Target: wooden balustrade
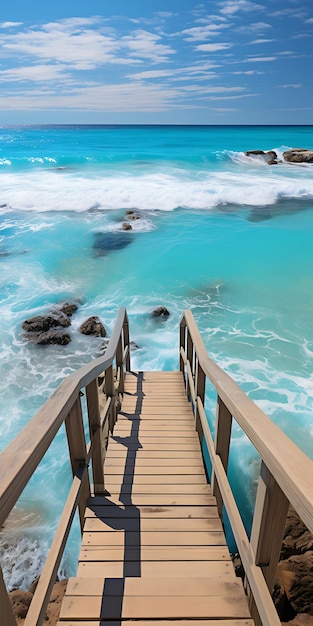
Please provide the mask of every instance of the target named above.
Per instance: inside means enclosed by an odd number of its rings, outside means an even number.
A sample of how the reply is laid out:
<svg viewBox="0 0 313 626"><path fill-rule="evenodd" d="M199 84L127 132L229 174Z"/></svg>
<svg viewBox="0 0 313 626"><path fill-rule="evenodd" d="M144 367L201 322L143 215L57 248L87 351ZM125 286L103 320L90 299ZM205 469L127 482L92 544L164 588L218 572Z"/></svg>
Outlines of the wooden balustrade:
<svg viewBox="0 0 313 626"><path fill-rule="evenodd" d="M256 624L260 623L264 626L272 626L280 624L271 596L276 568L279 558L289 503L290 502L310 531L313 532L313 488L312 483L313 463L246 395L230 377L209 358L201 337L191 312L186 310L180 324L180 368L184 375L186 392L192 402L196 423L201 422L201 428L197 427L200 438L204 437L209 453L212 466L212 487L221 517L224 506L228 515L245 572L246 584L250 598L250 608ZM227 478L227 470L233 418L239 424L261 457L261 467L254 513L251 540L247 536ZM217 404L215 434L213 441L204 407L203 376L211 381L217 392ZM202 380L200 385L193 381Z"/></svg>
<svg viewBox="0 0 313 626"><path fill-rule="evenodd" d="M195 418L195 426L200 440L205 440L212 464L211 484L221 518L225 507L232 528L246 576L246 587L250 600L250 608L256 623L265 626L279 626L280 622L271 598L275 572L280 552L288 506L291 503L307 527L313 532L313 490L312 486L313 462L293 444L245 394L231 378L209 358L191 312L186 310L180 325L180 369L184 377L186 394L192 405ZM29 423L0 456L0 526L3 524L63 423L66 430L73 480L67 500L25 622L25 626L41 626L76 510L78 509L81 525L87 500L91 492L101 496L106 493L103 466L108 428L113 431L116 420L116 397L122 397L124 390L124 370L130 371L129 329L126 310L121 308L105 355L66 378ZM247 535L227 478L228 461L233 419L241 427L261 457L261 465L251 537ZM207 379L211 381L217 393L215 436L212 436L205 411L205 391ZM16 625L0 568L0 603L5 626ZM85 393L89 429L89 442L85 437L83 420L82 397ZM92 465L92 485L90 484L88 467L90 460ZM103 386L99 387L99 376L103 381Z"/></svg>
<svg viewBox="0 0 313 626"><path fill-rule="evenodd" d="M91 489L96 495L105 494L103 466L105 451L105 427L113 430L116 419L115 394L124 394L124 368L130 372L129 333L126 309L119 309L113 332L105 354L67 377L38 412L0 456L0 526L3 524L63 423L66 430L73 480L54 538L25 621L25 626L41 626L44 619L46 609L76 511L78 508L80 521L82 527L85 508ZM0 567L0 603L5 626L17 626L14 618ZM85 439L81 398L86 392L86 404L90 439L89 443ZM101 374L104 379L106 401L101 413L99 405L99 391L98 378ZM88 467L90 459L92 464L93 487L90 485ZM119 379L117 392L115 388L113 367Z"/></svg>

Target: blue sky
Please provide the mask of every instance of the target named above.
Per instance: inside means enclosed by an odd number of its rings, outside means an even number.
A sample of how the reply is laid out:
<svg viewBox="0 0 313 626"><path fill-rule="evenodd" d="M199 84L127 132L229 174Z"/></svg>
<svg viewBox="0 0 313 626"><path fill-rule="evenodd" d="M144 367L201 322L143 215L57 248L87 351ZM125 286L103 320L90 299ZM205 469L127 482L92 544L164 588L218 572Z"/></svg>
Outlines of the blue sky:
<svg viewBox="0 0 313 626"><path fill-rule="evenodd" d="M0 13L0 124L57 123L274 124L313 124L313 91L312 70L313 48L313 0L208 0L199 3L191 0L107 0L57 0L47 3L36 0L12 0L1 5Z"/></svg>

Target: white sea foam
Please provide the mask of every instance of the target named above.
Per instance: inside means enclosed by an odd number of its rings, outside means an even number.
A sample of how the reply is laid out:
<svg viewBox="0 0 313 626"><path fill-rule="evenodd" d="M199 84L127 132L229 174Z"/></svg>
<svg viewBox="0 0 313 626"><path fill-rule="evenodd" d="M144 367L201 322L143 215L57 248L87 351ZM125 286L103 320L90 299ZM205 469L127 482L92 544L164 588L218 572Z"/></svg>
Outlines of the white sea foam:
<svg viewBox="0 0 313 626"><path fill-rule="evenodd" d="M44 171L19 174L1 174L1 203L9 205L17 209L39 211L70 211L83 212L95 207L103 210L118 209L157 210L170 211L180 207L195 209L210 209L219 205L228 204L251 206L261 206L265 204L273 204L280 198L313 198L313 181L311 176L307 175L305 170L287 168L283 173L275 173L275 169L263 168L258 172L255 167L250 170L204 172L194 178L188 173L181 170L175 174L162 172L135 176L123 175L112 172L110 176L79 176L64 170L60 172Z"/></svg>

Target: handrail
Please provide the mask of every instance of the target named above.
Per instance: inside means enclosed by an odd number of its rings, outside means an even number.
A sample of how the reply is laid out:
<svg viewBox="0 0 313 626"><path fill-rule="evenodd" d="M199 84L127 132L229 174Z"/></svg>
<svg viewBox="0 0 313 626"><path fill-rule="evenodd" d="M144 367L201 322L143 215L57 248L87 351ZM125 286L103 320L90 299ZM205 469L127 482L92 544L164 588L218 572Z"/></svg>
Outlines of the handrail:
<svg viewBox="0 0 313 626"><path fill-rule="evenodd" d="M273 625L272 617L267 617L264 613L264 606L271 608L263 593L260 600L255 591L258 587L251 566L251 555L255 565L261 567L268 589L272 591L277 563L279 559L289 501L308 528L313 532L313 490L312 485L313 463L246 395L229 375L224 372L208 355L191 311L185 311L180 324L180 368L184 375L186 391L192 402L200 439L204 436L208 449L212 465L212 475L211 480L213 493L216 497L220 516L224 505L231 519L237 519L227 477L227 471L232 421L233 417L245 433L261 457L261 468L250 543L243 529L235 522L233 529L244 568L248 585L257 607L257 612L251 601L251 608L257 621L261 614L261 624ZM209 379L217 391L217 411L214 444L208 426L204 408L205 400L205 378Z"/></svg>
<svg viewBox="0 0 313 626"><path fill-rule="evenodd" d="M31 626L41 626L52 587L65 546L67 536L78 505L81 523L87 500L90 494L89 476L86 470L90 457L92 461L94 492L105 493L103 470L104 452L104 426L108 421L108 427L113 430L116 419L116 408L113 396L124 393L124 366L129 372L130 363L128 317L125 309L121 308L118 313L112 334L105 355L93 361L67 377L30 421L0 455L0 527L6 519L53 440L61 425L65 423L73 475L73 484L43 571L43 576L38 585L25 624ZM0 604L5 607L6 622L11 626L15 624L0 568ZM82 388L86 388L88 422L91 442L87 445L84 432L80 392ZM99 408L98 376L104 373L106 402L101 415ZM113 367L114 361L119 375L118 390L115 389Z"/></svg>

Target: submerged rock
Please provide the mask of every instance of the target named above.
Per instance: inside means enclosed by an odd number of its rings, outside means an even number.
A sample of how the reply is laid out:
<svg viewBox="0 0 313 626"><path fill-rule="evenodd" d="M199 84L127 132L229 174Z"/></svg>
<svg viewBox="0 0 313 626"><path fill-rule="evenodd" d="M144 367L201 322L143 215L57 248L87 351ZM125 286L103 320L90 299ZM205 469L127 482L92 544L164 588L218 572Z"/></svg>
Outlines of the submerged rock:
<svg viewBox="0 0 313 626"><path fill-rule="evenodd" d="M151 312L152 317L161 317L166 318L171 314L165 306L160 306L155 309Z"/></svg>
<svg viewBox="0 0 313 626"><path fill-rule="evenodd" d="M106 337L107 333L100 319L96 316L91 316L86 320L82 323L79 329L79 332L85 335L90 335L100 337Z"/></svg>
<svg viewBox="0 0 313 626"><path fill-rule="evenodd" d="M131 224L130 224L126 222L122 223L121 229L124 231L128 231L132 230L132 228Z"/></svg>
<svg viewBox="0 0 313 626"><path fill-rule="evenodd" d="M71 337L69 333L65 332L56 331L50 330L51 331L41 333L35 337L34 341L39 345L52 345L50 344L59 345L66 345L71 342Z"/></svg>
<svg viewBox="0 0 313 626"><path fill-rule="evenodd" d="M127 246L131 243L131 238L127 235L121 232L98 232L100 233L95 233L94 238L93 248L95 256L105 256L109 252L115 250L122 249Z"/></svg>
<svg viewBox="0 0 313 626"><path fill-rule="evenodd" d="M273 165L278 163L277 158L278 158L276 152L272 150L266 152L262 150L250 150L245 152L246 157L247 156L261 156L266 163L270 165Z"/></svg>
<svg viewBox="0 0 313 626"><path fill-rule="evenodd" d="M65 302L65 303L61 305L60 310L62 313L68 317L71 317L75 311L76 312L78 309L78 305L75 303L71 303Z"/></svg>
<svg viewBox="0 0 313 626"><path fill-rule="evenodd" d="M285 161L293 163L313 163L313 150L295 148L295 149L288 150L283 153L283 157Z"/></svg>

